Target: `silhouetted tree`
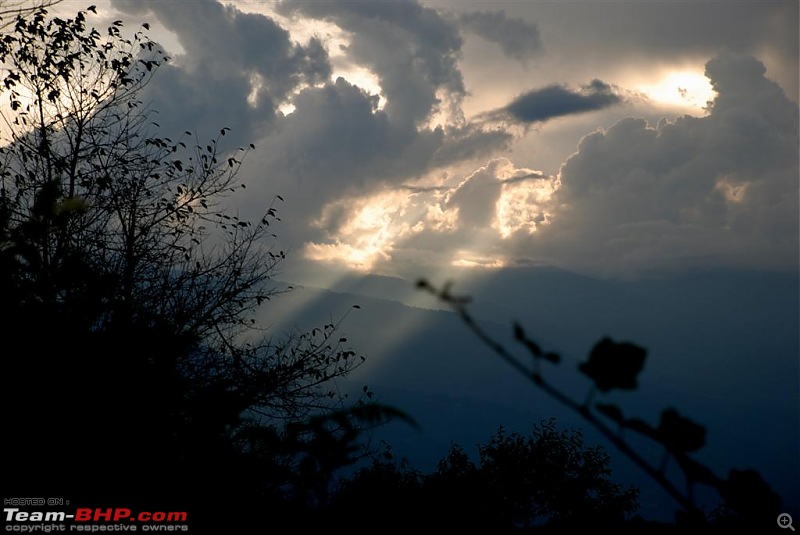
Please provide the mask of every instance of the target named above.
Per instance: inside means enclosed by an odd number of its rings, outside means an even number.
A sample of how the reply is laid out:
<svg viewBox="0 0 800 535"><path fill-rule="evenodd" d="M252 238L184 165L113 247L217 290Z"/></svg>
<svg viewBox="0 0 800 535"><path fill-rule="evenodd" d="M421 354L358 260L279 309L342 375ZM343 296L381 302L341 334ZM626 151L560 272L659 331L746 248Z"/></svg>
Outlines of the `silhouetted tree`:
<svg viewBox="0 0 800 535"><path fill-rule="evenodd" d="M235 503L238 510L260 497L293 494L297 501L306 487L323 488L336 468L354 461L360 429L401 413L377 404L345 405L333 382L349 373L361 360L339 335L335 324L275 341L254 328L256 308L283 291L269 282L284 254L272 244L271 225L277 220L275 200L258 220L243 220L224 206L225 197L245 186L236 179L246 150L222 148L227 126L206 143L188 131L175 138L165 137L138 96L167 56L140 31L126 38L118 20L102 34L88 23L84 11L69 19L51 18L44 8L19 15L0 41L2 100L0 134L0 326L3 330L4 360L3 388L13 436L5 450L21 469L3 477L16 494L70 493L164 497L207 495L208 504ZM310 474L298 479L298 470L313 463L324 467ZM51 455L38 455L42 444L53 444ZM333 457L327 444L342 450Z"/></svg>
<svg viewBox="0 0 800 535"><path fill-rule="evenodd" d="M534 426L529 436L506 432L502 427L486 444L478 446L478 459L475 463L461 446L454 445L440 462L436 471L426 475L408 466L406 461L395 462L390 450L350 478L343 480L333 508L340 522L357 514L367 516L369 524L376 527L411 528L423 522L427 528L447 530L475 530L486 533L503 533L511 531L573 529L592 526L620 527L638 506L636 489L623 487L610 481L609 457L601 447L587 447L578 431L558 431L553 419Z"/></svg>

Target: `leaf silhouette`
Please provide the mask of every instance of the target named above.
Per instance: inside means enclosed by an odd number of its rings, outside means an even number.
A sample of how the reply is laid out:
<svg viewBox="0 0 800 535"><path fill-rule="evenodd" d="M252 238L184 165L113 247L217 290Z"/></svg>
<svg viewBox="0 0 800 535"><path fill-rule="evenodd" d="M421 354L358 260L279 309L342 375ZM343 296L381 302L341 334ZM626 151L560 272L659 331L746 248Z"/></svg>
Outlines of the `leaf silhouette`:
<svg viewBox="0 0 800 535"><path fill-rule="evenodd" d="M660 423L657 429L659 439L668 449L673 451L692 452L701 448L705 442L705 428L682 416L674 409L667 409L662 412Z"/></svg>
<svg viewBox="0 0 800 535"><path fill-rule="evenodd" d="M781 511L782 500L765 482L758 472L751 470L730 470L728 479L722 482L720 486L720 492L728 506L746 519L753 518L775 518Z"/></svg>
<svg viewBox="0 0 800 535"><path fill-rule="evenodd" d="M587 361L579 364L579 370L593 380L598 389L605 392L615 389L631 390L637 388L637 377L643 367L646 354L645 349L627 342L617 343L606 337L595 345L591 352Z"/></svg>

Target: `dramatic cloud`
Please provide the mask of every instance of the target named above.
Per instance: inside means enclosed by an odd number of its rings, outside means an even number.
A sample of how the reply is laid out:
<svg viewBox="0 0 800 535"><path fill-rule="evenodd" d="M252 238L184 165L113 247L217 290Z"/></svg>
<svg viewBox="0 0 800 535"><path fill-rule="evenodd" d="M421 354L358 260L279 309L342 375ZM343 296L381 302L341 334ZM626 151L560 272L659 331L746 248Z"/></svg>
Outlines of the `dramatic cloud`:
<svg viewBox="0 0 800 535"><path fill-rule="evenodd" d="M446 204L447 208L457 208L460 225L470 228L478 228L485 227L491 224L495 216L497 202L500 198L502 183L496 177L499 161L493 161L488 165L478 170L463 181L453 192L449 197Z"/></svg>
<svg viewBox="0 0 800 535"><path fill-rule="evenodd" d="M526 60L542 51L542 43L538 27L518 17L509 17L502 11L477 11L460 14L459 20L464 28L491 42L498 44L508 57L519 60Z"/></svg>
<svg viewBox="0 0 800 535"><path fill-rule="evenodd" d="M275 193L283 196L293 224L280 234L289 244L329 236L329 228L338 228L342 209L329 209L327 217L320 217L326 205L360 195L371 195L384 186L396 187L438 169L461 162L487 158L510 142L512 136L501 129L469 124L463 118L459 104L466 91L457 65L462 41L455 23L416 3L291 2L280 4L274 17L241 11L235 6L210 2L184 3L116 1L115 6L140 18L152 13L164 28L173 33L183 52L159 72L144 96L159 113L158 120L167 131L194 130L202 136L216 134L223 125L233 128L225 140L235 146L254 142L259 148L246 161L242 176L248 184L248 196L239 202L244 215L256 216ZM337 36L336 67L374 77L380 87L358 86L362 79L332 79L335 63L321 38L311 37L304 46L292 40L287 26L309 24L309 16L343 31Z"/></svg>
<svg viewBox="0 0 800 535"><path fill-rule="evenodd" d="M370 185L393 180L400 180L422 173L445 137L443 129L418 131L407 129L392 122L386 110L377 110L378 97L367 93L340 77L334 82L301 91L294 100L296 110L285 118L279 131L266 139L259 157L265 161L261 167L271 170L271 175L286 175L291 182L322 199L328 199L369 189Z"/></svg>
<svg viewBox="0 0 800 535"><path fill-rule="evenodd" d="M708 117L698 118L687 116L651 127L642 119L625 119L604 132L592 133L581 140L577 152L562 166L552 225L533 242L523 238L517 253L535 248L568 264L586 269L635 270L648 268L698 264L797 268L798 258L798 110L776 83L764 77L765 67L755 58L725 54L708 62L705 70L718 94Z"/></svg>
<svg viewBox="0 0 800 535"><path fill-rule="evenodd" d="M635 276L657 269L728 266L797 269L798 257L798 108L772 80L766 79L764 66L755 58L725 54L708 62L706 72L719 95L705 117L686 116L652 125L643 119L629 118L584 137L557 177L547 177L536 171L517 167L507 159L496 159L460 179L453 177L432 187L403 190L406 198L394 197L399 206L381 211L379 227L364 224L376 215L365 207L383 204L376 196L353 212L341 211L329 235L344 256L364 251L363 244L384 244L373 251L368 268L380 266L388 270L432 264L477 267L546 264L611 276ZM355 221L361 221L357 242L335 229L352 229ZM336 253L326 257L336 261Z"/></svg>
<svg viewBox="0 0 800 535"><path fill-rule="evenodd" d="M599 110L624 102L623 98L614 87L600 80L596 79L585 85L579 90L573 90L563 85L553 85L530 91L519 96L503 108L487 114L488 118L503 119L524 123L544 122L553 118Z"/></svg>
<svg viewBox="0 0 800 535"><path fill-rule="evenodd" d="M295 226L317 219L324 205L339 199L368 194L385 187L396 187L430 172L434 169L460 161L486 157L507 143L510 136L502 132L486 131L473 127L408 130L404 123L398 124L392 121L387 111L377 109L378 98L340 78L334 82L301 91L294 100L296 110L282 120L280 128L263 140L257 153L247 167L248 172L265 174L262 187L282 194L295 209Z"/></svg>
<svg viewBox="0 0 800 535"><path fill-rule="evenodd" d="M548 179L542 173L524 169L516 169L510 161L504 158L491 161L464 179L447 195L444 209L457 210L459 223L464 228L471 231L479 228L483 229L494 225L503 233L506 227L513 226L512 220L520 218L514 213L521 200L524 205L527 198L528 183L520 187L514 186L531 180Z"/></svg>
<svg viewBox="0 0 800 535"><path fill-rule="evenodd" d="M410 127L428 119L440 106L444 97L452 99L453 111L458 113L458 103L465 93L462 75L457 66L462 42L457 26L443 18L436 10L424 7L415 2L354 2L346 0L323 2L298 0L279 3L278 11L286 15L301 15L331 21L351 34L347 52L352 61L367 66L379 79L382 92L387 100L385 111L392 122Z"/></svg>
<svg viewBox="0 0 800 535"><path fill-rule="evenodd" d="M125 12L140 16L151 12L167 30L174 32L184 52L159 71L144 96L160 114L162 126L172 127L177 131L191 129L203 136L213 135L222 126L231 127L235 143L244 144L256 140L270 129L281 104L286 103L298 87L321 83L330 78L331 68L327 53L319 40L311 39L305 46L292 42L288 32L271 18L255 13L244 13L233 7L209 1L188 2L130 1L115 0L113 5Z"/></svg>
<svg viewBox="0 0 800 535"><path fill-rule="evenodd" d="M533 234L540 225L547 224L547 210L555 185L554 179L534 170L515 167L507 158L495 158L465 177L447 176L439 186L423 186L405 185L378 193L327 205L318 224L330 232L307 245L306 253L309 258L342 264L366 270L376 268L418 277L422 266L432 269L446 267L500 267L504 265L506 252L502 247L502 239L517 233Z"/></svg>
<svg viewBox="0 0 800 535"><path fill-rule="evenodd" d="M255 142L258 148L245 162L242 177L248 184L247 197L235 201L244 216L260 213L275 193L287 199L281 214L291 223L278 231L282 240L312 259L366 269L401 270L421 265L497 266L548 263L581 270L617 274L641 272L659 266L715 265L796 266L798 237L797 107L771 79L794 72L796 65L775 73L755 58L725 53L708 62L706 72L716 93L714 104L705 109L677 105L700 94L688 84L711 55L698 56L729 38L732 50L763 47L767 65L783 65L796 56L777 7L766 15L747 3L759 36L699 35L708 22L687 21L690 34L674 45L621 30L605 16L596 28L588 22L595 6L579 10L583 31L555 5L538 5L535 26L526 7L509 2L502 12L476 12L459 4L442 11L413 2L288 1L256 7L265 14L243 12L250 4L131 2L116 0L113 5L141 20L152 14L178 45L175 61L160 71L143 97L161 112L158 121L179 132L188 129L209 136L230 125L236 146ZM648 59L632 56L649 51L656 58L674 58L636 77L618 65L634 70ZM652 20L650 11L634 6L635 20ZM736 27L744 24L742 15L721 13ZM663 86L679 95L659 99L655 88ZM464 50L461 31L477 35ZM535 70L520 61L539 53ZM601 78L582 86L587 70ZM703 7L692 13L721 12L717 7ZM668 10L673 18L686 19L680 10ZM649 97L634 99L631 87ZM478 118L467 121L461 107ZM473 58L493 61L476 67ZM779 33L771 42L769 27Z"/></svg>

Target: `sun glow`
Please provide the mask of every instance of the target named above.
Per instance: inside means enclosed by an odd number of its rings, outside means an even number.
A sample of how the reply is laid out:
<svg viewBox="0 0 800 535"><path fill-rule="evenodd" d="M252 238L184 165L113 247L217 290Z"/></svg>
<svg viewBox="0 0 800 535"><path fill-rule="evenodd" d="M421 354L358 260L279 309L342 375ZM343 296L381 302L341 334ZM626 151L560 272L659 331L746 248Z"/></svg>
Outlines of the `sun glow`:
<svg viewBox="0 0 800 535"><path fill-rule="evenodd" d="M424 251L434 256L441 255L450 266L469 269L501 268L508 264L502 254L496 254L497 239L507 239L518 234L531 234L550 223L554 193L558 186L556 179L537 170L513 166L511 161L501 158L490 162L459 182L458 175L433 180L429 177L422 182L359 197L340 199L325 206L313 226L324 231L324 237L305 244L304 253L307 259L360 271L370 271L390 262L399 261ZM470 213L479 213L477 219L463 216L462 209ZM496 190L486 199L482 197L484 188ZM457 249L451 247L457 243L461 246Z"/></svg>
<svg viewBox="0 0 800 535"><path fill-rule="evenodd" d="M365 67L351 64L340 67L335 67L330 79L333 81L341 77L348 81L349 83L358 87L370 95L378 95L377 110L383 109L386 103L386 99L382 92L379 77Z"/></svg>
<svg viewBox="0 0 800 535"><path fill-rule="evenodd" d="M503 239L508 238L518 231L524 231L530 234L534 233L540 225L546 225L549 221L550 214L546 211L556 187L552 179L543 178L514 183L504 184L503 192L496 206L496 216L493 226L500 234Z"/></svg>
<svg viewBox="0 0 800 535"><path fill-rule="evenodd" d="M746 196L748 183L743 181L739 181L735 180L735 177L723 176L717 179L715 186L715 190L721 193L727 202L733 204L738 204L743 202Z"/></svg>
<svg viewBox="0 0 800 535"><path fill-rule="evenodd" d="M395 238L409 231L408 225L399 221L404 212L408 196L406 192L391 191L363 198L338 202L327 206L315 226L326 229L336 234L334 243L307 243L305 249L305 256L310 259L319 261L340 263L357 270L366 271L373 267L376 262L389 259ZM336 222L343 214L348 214L342 222Z"/></svg>
<svg viewBox="0 0 800 535"><path fill-rule="evenodd" d="M667 72L656 84L643 84L638 87L646 96L657 103L674 107L701 109L705 108L709 102L714 99L715 93L709 81L702 72L686 70Z"/></svg>
<svg viewBox="0 0 800 535"><path fill-rule="evenodd" d="M451 262L452 266L472 269L476 268L489 269L496 269L505 267L505 262L501 259L497 258L474 256L460 256L464 253L459 253L459 257Z"/></svg>

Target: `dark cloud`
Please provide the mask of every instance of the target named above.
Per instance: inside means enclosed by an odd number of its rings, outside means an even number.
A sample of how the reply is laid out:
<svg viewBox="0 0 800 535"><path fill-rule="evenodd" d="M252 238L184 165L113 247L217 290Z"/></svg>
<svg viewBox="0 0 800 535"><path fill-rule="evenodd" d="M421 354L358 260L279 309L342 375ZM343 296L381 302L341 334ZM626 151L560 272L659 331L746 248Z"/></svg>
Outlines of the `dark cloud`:
<svg viewBox="0 0 800 535"><path fill-rule="evenodd" d="M513 141L513 136L505 130L497 128L493 129L487 129L475 124L469 124L462 126L451 127L447 129L446 142L441 145L434 155L431 165L440 167L466 160L471 160L487 158L500 149L506 148Z"/></svg>
<svg viewBox="0 0 800 535"><path fill-rule="evenodd" d="M402 123L411 128L430 117L441 105L440 93L444 92L458 103L466 93L461 73L457 66L462 43L456 24L443 18L436 10L424 7L416 2L355 2L344 0L322 2L297 0L283 2L278 5L279 12L288 15L299 14L332 22L351 34L347 52L352 61L367 67L378 76L383 94L387 100L385 111L392 122L398 125Z"/></svg>
<svg viewBox="0 0 800 535"><path fill-rule="evenodd" d="M574 90L562 85L553 85L538 89L532 90L519 96L502 109L490 113L489 117L509 119L516 122L527 123L544 122L553 118L599 110L624 102L623 98L614 87L600 80L596 79L585 85L579 90Z"/></svg>
<svg viewBox="0 0 800 535"><path fill-rule="evenodd" d="M271 159L270 169L290 174L310 187L324 192L327 198L338 189L341 193L366 190L369 183L378 183L415 176L424 170L445 137L443 129L416 131L410 131L393 123L385 111L377 109L378 97L367 93L344 79L340 78L321 87L306 88L294 98L295 111L283 120L280 130L266 141L265 154Z"/></svg>
<svg viewBox="0 0 800 535"><path fill-rule="evenodd" d="M458 208L459 220L463 228L485 228L492 224L496 211L496 204L500 197L502 189L502 182L496 177L498 168L505 162L496 160L479 169L462 181L447 199L446 208Z"/></svg>
<svg viewBox="0 0 800 535"><path fill-rule="evenodd" d="M208 1L189 2L131 1L115 0L112 5L125 12L138 15L152 13L167 30L174 32L184 52L154 78L144 96L160 114L162 126L170 126L179 132L188 129L196 131L202 136L213 135L222 126L229 126L235 142L245 144L262 136L275 119L278 106L288 101L298 86L321 83L330 77L331 68L327 53L319 40L312 39L305 45L293 42L287 31L271 18L258 14L241 12L234 7Z"/></svg>
<svg viewBox="0 0 800 535"><path fill-rule="evenodd" d="M539 30L537 26L518 17L508 17L504 11L477 11L460 14L459 20L464 28L491 42L498 44L506 55L512 59L525 60L541 52L542 48L542 43Z"/></svg>

